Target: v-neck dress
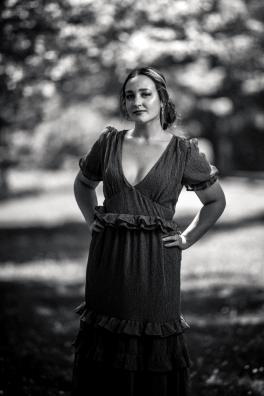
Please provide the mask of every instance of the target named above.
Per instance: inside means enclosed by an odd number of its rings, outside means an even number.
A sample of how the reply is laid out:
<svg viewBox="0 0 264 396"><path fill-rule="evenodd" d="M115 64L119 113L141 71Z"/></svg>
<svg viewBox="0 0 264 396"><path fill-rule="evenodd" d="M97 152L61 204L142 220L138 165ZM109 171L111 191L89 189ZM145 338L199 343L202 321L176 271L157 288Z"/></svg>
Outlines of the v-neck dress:
<svg viewBox="0 0 264 396"><path fill-rule="evenodd" d="M179 247L165 247L161 237L167 235L180 234L181 230L174 219L177 200L184 185L190 191L206 189L218 179L218 171L199 150L197 139L189 139L173 135L162 153L153 166L137 184L131 185L125 177L122 167L122 148L126 130L119 131L115 128L108 126L99 136L88 153L79 162L83 179L88 187L94 188L93 182L103 181L104 205L94 207L94 218L103 226L100 231L93 231L90 246L86 272L85 295L84 301L76 310L80 315L80 328L74 344L75 348L75 360L73 374L73 395L87 395L93 380L93 386L97 385L97 395L104 394L112 387L114 394L139 396L144 388L147 395L154 396L187 395L188 387L188 370L192 364L183 332L190 327L181 313L180 276L182 252Z"/></svg>

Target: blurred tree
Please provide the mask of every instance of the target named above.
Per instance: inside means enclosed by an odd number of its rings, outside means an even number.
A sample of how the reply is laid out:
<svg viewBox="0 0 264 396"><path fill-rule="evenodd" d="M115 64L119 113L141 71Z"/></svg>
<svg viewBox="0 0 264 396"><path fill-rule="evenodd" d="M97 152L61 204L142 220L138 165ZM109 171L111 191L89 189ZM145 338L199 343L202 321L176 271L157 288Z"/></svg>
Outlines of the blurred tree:
<svg viewBox="0 0 264 396"><path fill-rule="evenodd" d="M6 172L8 168L18 162L12 150L12 132L18 129L33 131L35 126L42 120L45 101L49 100L56 90L50 71L57 60L60 51L57 39L62 21L69 8L64 1L34 0L25 1L21 0L3 0L0 5L0 84L1 88L0 101L0 149L1 153L0 168L1 177L0 182L0 193L4 197L7 191Z"/></svg>
<svg viewBox="0 0 264 396"><path fill-rule="evenodd" d="M206 137L212 142L216 156L216 163L224 174L237 169L263 170L263 132L264 123L263 100L264 72L263 64L264 10L261 0L177 0L158 0L152 3L146 0L57 0L3 0L0 6L1 57L0 73L1 77L0 112L1 131L6 130L8 124L9 135L5 133L4 145L7 153L11 144L10 133L18 128L27 131L33 131L36 125L57 116L64 108L79 102L87 102L90 107L99 109L102 115L118 116L118 91L122 80L128 70L138 65L151 65L166 73L169 88L189 134Z"/></svg>

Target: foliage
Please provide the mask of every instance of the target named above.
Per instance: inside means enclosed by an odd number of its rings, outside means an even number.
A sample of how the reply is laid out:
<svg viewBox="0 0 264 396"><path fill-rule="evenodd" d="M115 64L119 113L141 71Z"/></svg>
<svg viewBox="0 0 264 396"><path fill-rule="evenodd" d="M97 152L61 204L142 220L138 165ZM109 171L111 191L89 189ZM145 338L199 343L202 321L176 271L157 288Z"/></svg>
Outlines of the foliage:
<svg viewBox="0 0 264 396"><path fill-rule="evenodd" d="M36 125L58 116L67 107L83 102L100 108L102 117L118 116L117 96L120 85L128 69L143 64L153 65L165 73L173 97L186 128L195 136L204 136L213 142L217 163L223 174L236 169L253 170L264 170L262 156L264 141L262 130L264 125L263 100L264 73L263 68L263 18L264 10L261 0L187 0L158 0L152 3L145 0L70 0L66 1L40 0L4 0L0 6L1 16L1 74L0 119L2 127L11 131L17 128L33 132ZM55 100L56 106L50 106Z"/></svg>
<svg viewBox="0 0 264 396"><path fill-rule="evenodd" d="M32 142L32 151L31 160L40 167L54 169L59 169L64 165L67 158L75 158L86 153L88 149L96 139L101 131L104 127L104 120L99 113L91 109L88 105L82 104L76 104L67 108L56 118L38 125Z"/></svg>

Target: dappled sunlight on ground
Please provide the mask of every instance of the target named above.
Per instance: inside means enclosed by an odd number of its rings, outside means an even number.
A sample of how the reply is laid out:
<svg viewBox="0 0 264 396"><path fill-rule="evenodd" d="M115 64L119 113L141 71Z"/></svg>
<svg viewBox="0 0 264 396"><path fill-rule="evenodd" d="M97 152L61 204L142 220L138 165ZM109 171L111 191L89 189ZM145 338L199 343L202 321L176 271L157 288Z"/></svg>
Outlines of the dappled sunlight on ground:
<svg viewBox="0 0 264 396"><path fill-rule="evenodd" d="M264 268L263 261L264 257L263 238L263 224L257 224L254 226L250 226L246 228L238 228L229 232L229 230L221 231L220 227L213 232L206 235L192 247L183 252L182 273L184 279L186 278L186 287L196 287L197 277L203 278L204 282L204 286L206 286L206 282L210 283L214 277L221 283L232 282L244 284L249 284L264 285ZM224 275L223 279L220 274Z"/></svg>
<svg viewBox="0 0 264 396"><path fill-rule="evenodd" d="M29 264L22 264L18 266L12 263L1 265L0 270L0 280L17 281L26 281L47 282L57 284L77 284L84 281L85 277L85 263L81 263L77 262L64 260L63 262L57 262L49 260L45 261L34 261Z"/></svg>

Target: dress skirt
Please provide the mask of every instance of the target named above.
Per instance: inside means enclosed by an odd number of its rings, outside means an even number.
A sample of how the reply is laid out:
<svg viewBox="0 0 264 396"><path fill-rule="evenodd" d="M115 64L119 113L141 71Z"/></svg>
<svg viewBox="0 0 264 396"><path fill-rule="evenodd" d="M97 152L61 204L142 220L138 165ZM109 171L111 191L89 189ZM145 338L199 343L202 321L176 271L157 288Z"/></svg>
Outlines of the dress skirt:
<svg viewBox="0 0 264 396"><path fill-rule="evenodd" d="M73 369L72 396L104 396L110 394L118 396L190 396L190 385L189 370L191 363L184 334L174 334L164 338L152 336L135 336L113 333L105 329L85 324L81 326L77 337L74 343L75 351L75 356Z"/></svg>
<svg viewBox="0 0 264 396"><path fill-rule="evenodd" d="M141 215L105 214L102 207L96 207L96 216L104 225L103 231L93 233L90 248L86 274L85 301L75 310L80 316L80 328L74 343L75 351L72 396L104 396L108 394L127 396L189 396L189 369L191 365L184 332L189 326L178 312L180 304L180 276L181 250L176 247L168 249L161 247L161 236L170 234L169 226L175 225L171 222Z"/></svg>

